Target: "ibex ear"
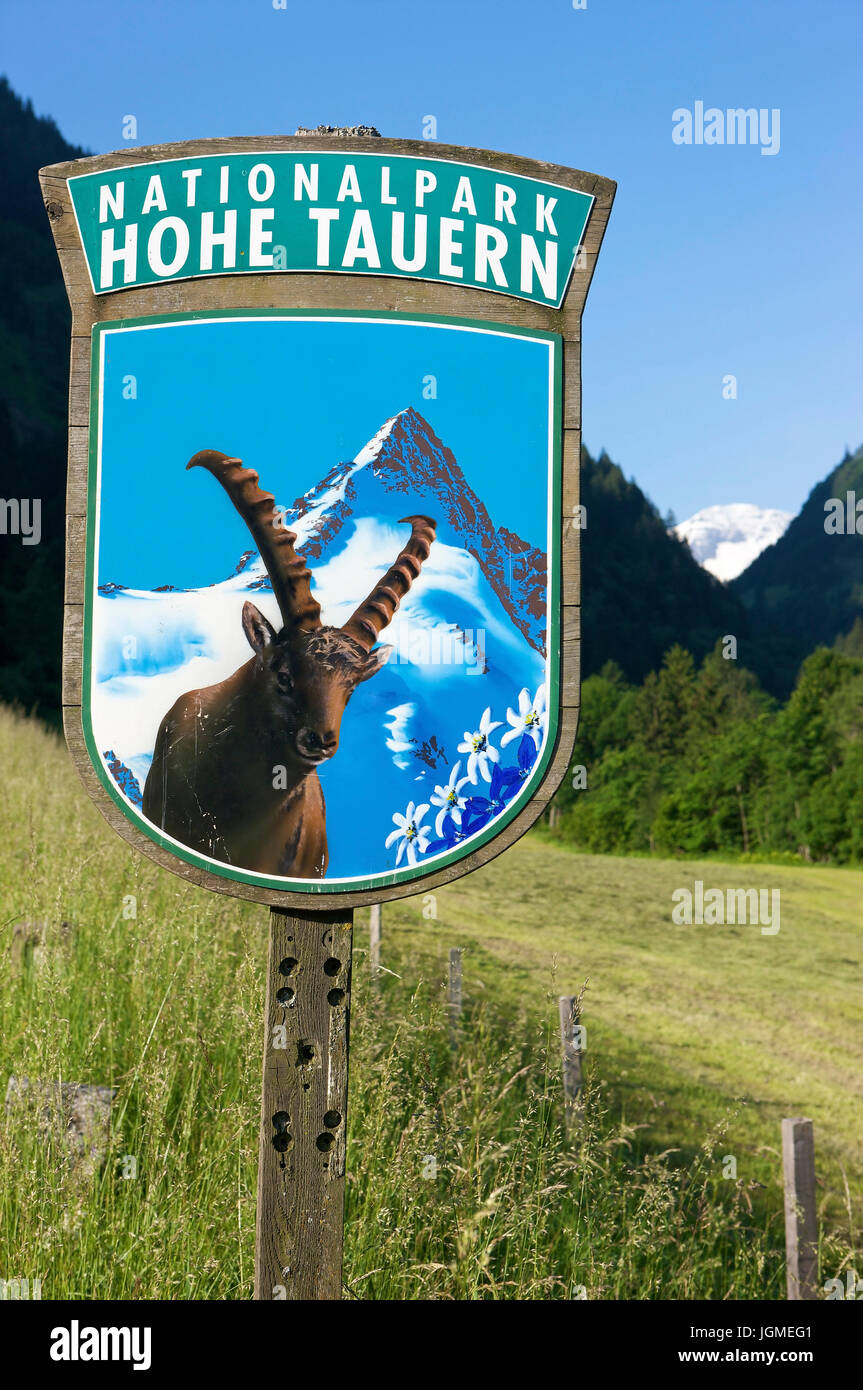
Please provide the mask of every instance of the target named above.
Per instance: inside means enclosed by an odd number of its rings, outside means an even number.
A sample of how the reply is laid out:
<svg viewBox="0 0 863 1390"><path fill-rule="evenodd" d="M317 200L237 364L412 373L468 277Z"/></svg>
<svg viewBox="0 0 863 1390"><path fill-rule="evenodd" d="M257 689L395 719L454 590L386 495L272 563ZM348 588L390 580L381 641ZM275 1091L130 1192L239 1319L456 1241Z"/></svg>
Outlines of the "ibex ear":
<svg viewBox="0 0 863 1390"><path fill-rule="evenodd" d="M370 678L385 665L394 649L390 644L379 645L367 656L363 672L360 676L360 683Z"/></svg>
<svg viewBox="0 0 863 1390"><path fill-rule="evenodd" d="M259 656L275 639L276 635L275 631L270 623L253 603L246 601L243 606L242 615L243 630L251 647Z"/></svg>

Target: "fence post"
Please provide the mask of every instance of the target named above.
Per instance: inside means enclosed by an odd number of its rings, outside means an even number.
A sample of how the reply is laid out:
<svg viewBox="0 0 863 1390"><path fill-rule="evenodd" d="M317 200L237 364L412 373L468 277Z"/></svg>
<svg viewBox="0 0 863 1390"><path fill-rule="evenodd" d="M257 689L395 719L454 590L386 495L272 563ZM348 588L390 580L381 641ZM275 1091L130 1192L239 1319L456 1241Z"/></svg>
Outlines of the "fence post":
<svg viewBox="0 0 863 1390"><path fill-rule="evenodd" d="M582 1069L582 1053L579 996L560 996L559 1007L566 1131L569 1135L580 1121L581 1095L583 1086Z"/></svg>
<svg viewBox="0 0 863 1390"><path fill-rule="evenodd" d="M817 1299L817 1227L813 1124L809 1118L782 1119L782 1138L787 1270L787 1299L791 1301Z"/></svg>
<svg viewBox="0 0 863 1390"><path fill-rule="evenodd" d="M370 916L370 949L369 953L370 969L372 980L378 982L381 970L382 907L380 903L371 905Z"/></svg>
<svg viewBox="0 0 863 1390"><path fill-rule="evenodd" d="M450 1042L454 1049L458 1047L461 1016L462 1016L462 948L451 948L449 954L448 995Z"/></svg>

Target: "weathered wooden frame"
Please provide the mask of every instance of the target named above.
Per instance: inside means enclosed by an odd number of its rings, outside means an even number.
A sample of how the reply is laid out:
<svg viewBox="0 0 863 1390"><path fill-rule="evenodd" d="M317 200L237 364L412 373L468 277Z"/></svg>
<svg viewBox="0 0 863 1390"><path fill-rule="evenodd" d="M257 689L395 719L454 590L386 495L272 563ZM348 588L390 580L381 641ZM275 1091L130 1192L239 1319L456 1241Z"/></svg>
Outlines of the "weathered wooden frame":
<svg viewBox="0 0 863 1390"><path fill-rule="evenodd" d="M91 799L122 838L172 872L216 891L282 908L348 908L429 891L488 862L519 838L539 818L567 771L577 731L580 691L580 528L571 522L578 504L581 433L581 317L616 190L613 180L513 155L427 142L318 134L305 136L205 140L136 148L51 166L39 175L72 310L67 501L67 534L62 696L65 735L71 756ZM91 331L95 322L218 309L334 309L432 315L499 323L557 334L563 339L561 563L561 634L558 676L560 711L556 743L545 777L529 803L493 838L463 858L416 879L364 890L344 888L322 897L311 883L308 891L278 890L228 879L184 861L152 841L124 815L102 786L87 753L82 720L83 635L91 386ZM594 195L581 251L560 309L470 287L402 277L321 272L226 275L166 282L94 295L66 180L71 177L159 160L262 150L304 152L343 150L472 163L500 173L544 180Z"/></svg>

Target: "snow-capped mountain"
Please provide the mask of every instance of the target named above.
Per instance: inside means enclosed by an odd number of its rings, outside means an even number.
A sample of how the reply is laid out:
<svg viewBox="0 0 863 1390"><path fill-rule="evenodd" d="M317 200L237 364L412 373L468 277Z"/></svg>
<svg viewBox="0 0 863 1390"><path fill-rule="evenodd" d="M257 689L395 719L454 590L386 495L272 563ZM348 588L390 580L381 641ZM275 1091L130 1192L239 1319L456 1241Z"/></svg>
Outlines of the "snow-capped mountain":
<svg viewBox="0 0 863 1390"><path fill-rule="evenodd" d="M676 535L687 541L696 560L719 579L727 582L737 577L769 546L775 543L787 528L794 514L777 509L764 509L753 504L739 503L704 508L673 528Z"/></svg>
<svg viewBox="0 0 863 1390"><path fill-rule="evenodd" d="M346 521L372 509L377 516L403 516L408 496L412 510L426 510L438 519L437 539L453 539L476 559L511 620L538 651L544 652L545 624L546 555L505 528L496 529L483 502L471 488L452 451L443 444L420 413L410 406L388 420L352 461L336 465L317 486L286 509L286 524L298 533L307 561L311 564L330 552Z"/></svg>
<svg viewBox="0 0 863 1390"><path fill-rule="evenodd" d="M334 466L318 485L284 509L286 525L297 534L297 547L311 567L313 589L326 624L343 625L395 558L409 534L400 517L421 511L437 519L437 534L428 559L381 640L395 648L383 670L356 690L343 724L339 752L319 770L326 800L331 879L395 865L395 853L383 849L395 814L411 803L428 803L437 786L446 784L456 761L467 762L458 745L490 706L492 721L502 721L493 742L508 730L507 709L517 709L520 690L528 688L531 698L544 683L546 555L503 528L496 529L482 500L473 492L455 458L416 410L409 408L390 418L352 461ZM143 788L160 720L181 693L219 681L250 658L241 623L242 604L250 597L277 628L281 622L268 575L255 549L242 554L233 574L202 589L183 590L166 583L153 590L127 590L113 575L99 586L94 625L95 684L92 694L94 732L115 780L134 803L134 781ZM282 483L268 470L262 482L283 503ZM469 791L484 796L489 786L481 782Z"/></svg>

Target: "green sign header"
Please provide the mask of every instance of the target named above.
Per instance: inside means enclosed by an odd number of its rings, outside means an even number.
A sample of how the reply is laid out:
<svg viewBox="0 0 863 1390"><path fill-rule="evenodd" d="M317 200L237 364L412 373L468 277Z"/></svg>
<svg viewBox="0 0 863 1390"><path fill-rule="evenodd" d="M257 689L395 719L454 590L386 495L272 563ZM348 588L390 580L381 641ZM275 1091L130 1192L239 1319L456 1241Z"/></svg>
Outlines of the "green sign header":
<svg viewBox="0 0 863 1390"><path fill-rule="evenodd" d="M559 308L563 299L594 199L591 195L559 185L454 161L392 154L258 151L244 154L219 154L139 164L70 178L68 184L95 294L172 280L241 273L328 272L391 275L467 285Z"/></svg>

